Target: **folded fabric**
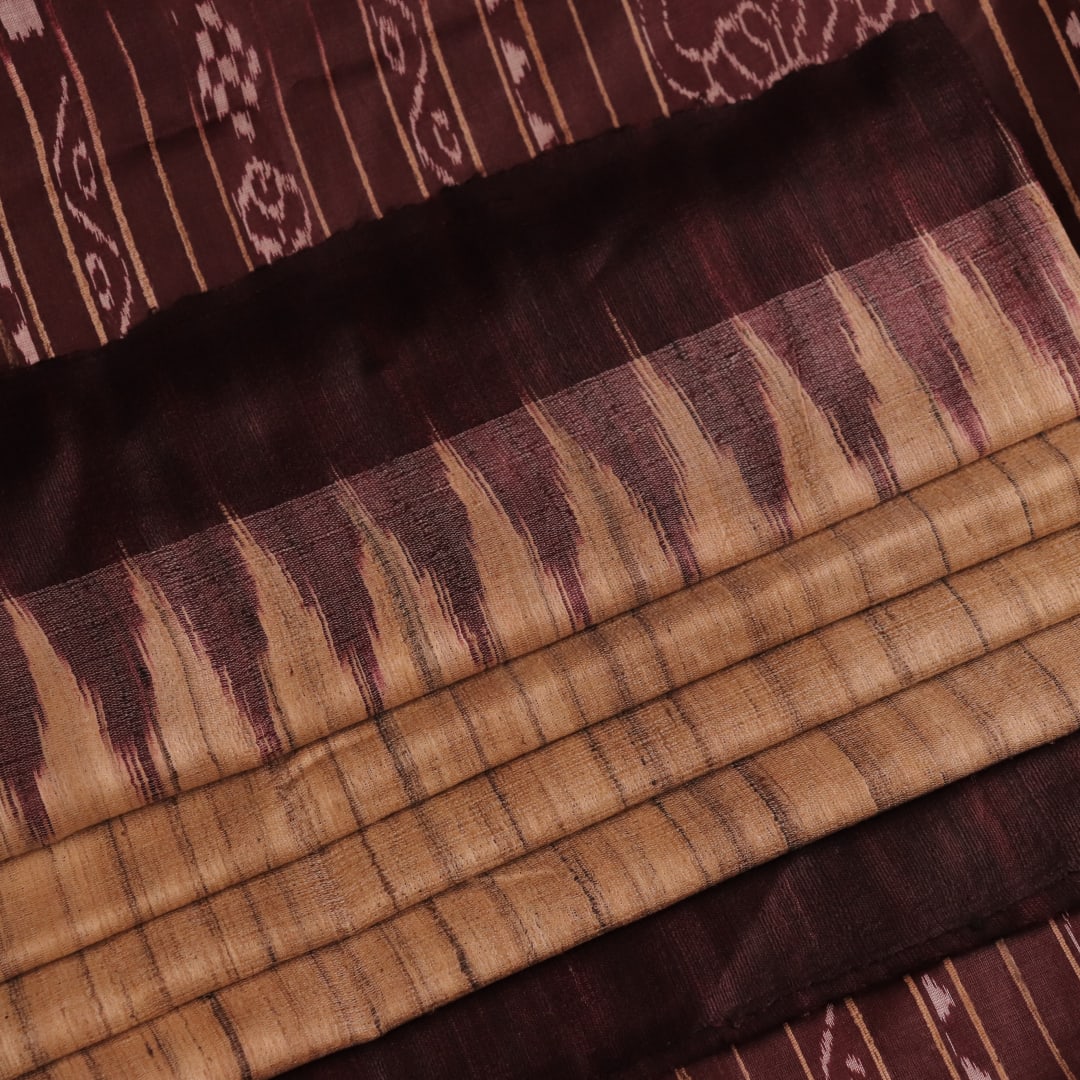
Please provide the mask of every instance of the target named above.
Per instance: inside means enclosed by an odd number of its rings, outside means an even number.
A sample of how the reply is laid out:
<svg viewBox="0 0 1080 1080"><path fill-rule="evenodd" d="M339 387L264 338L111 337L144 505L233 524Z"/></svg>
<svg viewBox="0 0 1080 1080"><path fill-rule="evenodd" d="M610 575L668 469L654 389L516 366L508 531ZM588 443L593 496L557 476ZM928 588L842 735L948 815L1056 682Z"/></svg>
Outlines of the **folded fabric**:
<svg viewBox="0 0 1080 1080"><path fill-rule="evenodd" d="M533 1080L559 1077L645 1080L715 1053L843 996L860 992L1006 934L1012 935L1080 903L1080 734L1074 734L934 792L716 885L650 917L646 917L469 995L367 1043L357 1045L290 1071L289 1080L343 1080L357 1076L381 1078L422 1075L437 1080L476 1076Z"/></svg>
<svg viewBox="0 0 1080 1080"><path fill-rule="evenodd" d="M23 372L0 400L0 503L14 534L1 553L0 667L11 689L0 710L11 739L0 754L0 1074L264 1076L350 1042L373 1038L427 1010L883 810L1076 730L1080 631L1080 261L936 19L916 19L834 66L796 73L754 102L595 140L440 196L156 317L104 349Z"/></svg>

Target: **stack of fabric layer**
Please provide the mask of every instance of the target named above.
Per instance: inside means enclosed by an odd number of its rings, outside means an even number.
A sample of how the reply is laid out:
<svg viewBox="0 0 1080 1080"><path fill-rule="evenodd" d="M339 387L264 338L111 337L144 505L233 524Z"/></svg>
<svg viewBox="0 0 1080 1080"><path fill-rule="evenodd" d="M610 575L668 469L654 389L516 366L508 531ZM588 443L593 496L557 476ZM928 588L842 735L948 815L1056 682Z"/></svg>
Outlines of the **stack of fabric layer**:
<svg viewBox="0 0 1080 1080"><path fill-rule="evenodd" d="M1080 156L1080 14L1065 0L942 0L934 13L916 0L622 0L313 0L303 3L0 0L0 655L0 1077L342 1077L1033 1078L1080 1075L1080 599Z"/></svg>

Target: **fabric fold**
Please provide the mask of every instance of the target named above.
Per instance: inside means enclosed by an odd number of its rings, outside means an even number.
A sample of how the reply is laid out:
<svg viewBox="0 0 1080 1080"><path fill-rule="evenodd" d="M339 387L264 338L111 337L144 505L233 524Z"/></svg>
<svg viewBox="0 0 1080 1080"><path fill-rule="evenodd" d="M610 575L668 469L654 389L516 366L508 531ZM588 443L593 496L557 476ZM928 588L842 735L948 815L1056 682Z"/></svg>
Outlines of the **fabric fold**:
<svg viewBox="0 0 1080 1080"><path fill-rule="evenodd" d="M316 742L278 765L219 783L158 806L145 808L8 863L0 879L0 905L17 933L0 929L1 970L7 978L285 864L542 746L609 719L652 730L647 702L697 682L695 701L713 692L716 672L861 609L929 583L944 571L956 572L1080 521L1076 474L1080 467L1080 422L1073 422L944 477L837 526L542 650L385 714L373 723ZM559 706L568 696L580 704L574 711Z"/></svg>
<svg viewBox="0 0 1080 1080"><path fill-rule="evenodd" d="M669 904L715 881L1003 758L1077 729L1080 677L1073 662L1080 624L1071 619L842 718L619 815L560 843L464 883L381 924L171 1010L151 1022L48 1065L50 1077L82 1076L87 1068L109 1071L136 1055L148 1076L183 1072L265 1076L338 1044L372 1038L406 1019L599 933ZM889 761L889 769L863 776L855 763ZM44 1064L49 1052L30 1037L31 1064ZM305 1019L287 1018L285 1001ZM112 966L102 977L123 978ZM145 1053L153 1040L160 1052Z"/></svg>
<svg viewBox="0 0 1080 1080"><path fill-rule="evenodd" d="M0 463L23 454L0 503L17 527L1 553L0 666L10 686L0 716L10 733L0 766L0 1075L266 1075L342 1045L374 1037L441 1004L875 814L1077 730L1080 671L1080 259L934 19L895 29L844 63L795 75L750 104L597 141L445 195L147 323L118 344L26 373L0 401ZM61 545L82 505L99 505L81 545ZM221 436L192 438L194 416Z"/></svg>

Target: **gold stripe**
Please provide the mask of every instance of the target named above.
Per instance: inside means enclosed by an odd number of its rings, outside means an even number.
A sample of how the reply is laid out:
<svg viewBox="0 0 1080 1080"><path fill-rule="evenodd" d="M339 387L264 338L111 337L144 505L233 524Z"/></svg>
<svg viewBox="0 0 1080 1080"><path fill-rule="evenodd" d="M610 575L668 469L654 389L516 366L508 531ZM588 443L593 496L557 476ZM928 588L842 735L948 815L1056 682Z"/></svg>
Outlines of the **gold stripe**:
<svg viewBox="0 0 1080 1080"><path fill-rule="evenodd" d="M1068 946L1056 924L1056 920L1050 919L1049 925L1058 943L1065 955L1075 975L1080 979L1080 967L1072 951Z"/></svg>
<svg viewBox="0 0 1080 1080"><path fill-rule="evenodd" d="M10 58L4 54L4 65L24 113L30 132L39 168L57 227L79 290L100 344L105 344L108 339L95 304L89 284L77 255L74 244L60 205L59 197L52 179L42 136L32 107L20 78Z"/></svg>
<svg viewBox="0 0 1080 1080"><path fill-rule="evenodd" d="M329 65L320 31L309 8L314 33L324 75L338 121L349 149L354 165L360 178L371 209L377 218L381 218L383 214L375 196L367 174L348 126Z"/></svg>
<svg viewBox="0 0 1080 1080"><path fill-rule="evenodd" d="M566 0L573 21L595 81L613 126L620 127L620 121L609 96L581 21L574 0Z"/></svg>
<svg viewBox="0 0 1080 1080"><path fill-rule="evenodd" d="M670 116L670 110L664 94L657 78L651 61L630 7L629 0L622 0L622 5L643 66L656 96L662 112L665 117Z"/></svg>
<svg viewBox="0 0 1080 1080"><path fill-rule="evenodd" d="M41 318L16 248L14 236L10 228L2 202L0 202L0 232L4 235L8 252L11 258L15 275L18 280L35 326L38 332L43 351L46 356L53 352L51 343Z"/></svg>
<svg viewBox="0 0 1080 1080"><path fill-rule="evenodd" d="M950 958L946 958L943 965L957 990L965 1010L979 1037L981 1042L991 1061L1000 1080L1010 1080L991 1041L974 1004L965 987L953 962Z"/></svg>
<svg viewBox="0 0 1080 1080"><path fill-rule="evenodd" d="M860 1032L869 1053L880 1075L883 1080L892 1080L891 1076L875 1043L860 1011L852 998L848 997L843 1000L846 1007Z"/></svg>
<svg viewBox="0 0 1080 1080"><path fill-rule="evenodd" d="M815 1080L812 1072L808 1064L789 1023L785 1023L783 1027L789 1041L807 1080Z"/></svg>
<svg viewBox="0 0 1080 1080"><path fill-rule="evenodd" d="M537 66L537 71L566 141L570 143L574 143L574 138L551 79L532 26L522 0L514 0L518 20L525 34L527 43Z"/></svg>
<svg viewBox="0 0 1080 1080"><path fill-rule="evenodd" d="M158 150L151 120L135 67L111 13L106 11L106 17L128 69L131 78L137 106L147 142L158 176L176 228L197 284L201 291L206 291L207 284L199 265L189 236L174 198L174 194Z"/></svg>
<svg viewBox="0 0 1080 1080"><path fill-rule="evenodd" d="M1067 1080L1076 1080L1075 1076L1062 1056L1047 1027L1013 956L1004 940L998 940L996 945L1011 978L1022 998L1044 1041Z"/></svg>
<svg viewBox="0 0 1080 1080"><path fill-rule="evenodd" d="M1053 167L1069 198L1075 212L1080 218L1080 200L1056 151L1019 69L989 0L980 0L980 4L1016 87L1034 124Z"/></svg>
<svg viewBox="0 0 1080 1080"><path fill-rule="evenodd" d="M296 162L308 192L312 205L325 237L330 236L330 230L322 209L287 112L273 57L267 44L266 55L279 112L292 148Z"/></svg>
<svg viewBox="0 0 1080 1080"><path fill-rule="evenodd" d="M959 1075L945 1047L936 1023L931 1015L919 990L911 976L905 976L904 980L916 1004L935 1045L953 1080L961 1080Z"/></svg>
<svg viewBox="0 0 1080 1080"><path fill-rule="evenodd" d="M456 91L443 55L429 9L428 0L420 0L420 6L426 32L432 48L432 52L451 101L456 117L461 128L475 168L482 175L486 173Z"/></svg>
<svg viewBox="0 0 1080 1080"><path fill-rule="evenodd" d="M530 157L534 157L536 153L533 143L520 111L515 95L509 84L500 59L497 48L491 33L483 7L482 0L474 0L474 5L497 72L499 76L506 97L515 118L521 137Z"/></svg>
<svg viewBox="0 0 1080 1080"><path fill-rule="evenodd" d="M240 252L248 271L253 270L254 266L246 246L243 235L231 207L230 201L203 126L197 107L189 92L189 103L205 156L214 178L221 202L229 221Z"/></svg>
<svg viewBox="0 0 1080 1080"><path fill-rule="evenodd" d="M51 23L64 55L78 92L106 190L126 248L130 256L135 274L147 305L154 310L159 306L152 286L137 247L112 176L93 106L84 78L50 3Z"/></svg>
<svg viewBox="0 0 1080 1080"><path fill-rule="evenodd" d="M1046 0L1039 0L1040 6L1049 24L1075 83L1080 89L1080 75L1072 58L1071 51L1060 30Z"/></svg>
<svg viewBox="0 0 1080 1080"><path fill-rule="evenodd" d="M752 1080L751 1076L739 1052L737 1047L733 1045L732 1048L732 1053L745 1080Z"/></svg>
<svg viewBox="0 0 1080 1080"><path fill-rule="evenodd" d="M430 194L422 175L413 147L403 126L385 77L375 41L372 32L364 0L357 0L357 6L361 14L374 65L387 107L402 147L404 151L421 195L426 199Z"/></svg>

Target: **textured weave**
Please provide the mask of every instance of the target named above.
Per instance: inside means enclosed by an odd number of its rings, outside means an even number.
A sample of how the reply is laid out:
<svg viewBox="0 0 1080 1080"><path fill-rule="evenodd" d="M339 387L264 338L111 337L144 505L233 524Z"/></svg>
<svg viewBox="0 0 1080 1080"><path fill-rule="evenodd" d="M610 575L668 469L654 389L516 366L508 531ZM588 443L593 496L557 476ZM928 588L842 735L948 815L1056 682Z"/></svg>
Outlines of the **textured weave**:
<svg viewBox="0 0 1080 1080"><path fill-rule="evenodd" d="M921 798L705 890L661 913L645 918L470 995L366 1044L350 1048L295 1070L296 1080L342 1080L353 1077L505 1078L606 1077L645 1080L767 1030L794 1016L1008 933L1039 923L1080 901L1080 797L1075 780L1080 764L1080 735L1073 735Z"/></svg>
<svg viewBox="0 0 1080 1080"><path fill-rule="evenodd" d="M904 978L900 983L829 1005L822 1014L785 1024L781 1032L671 1072L671 1080L806 1080L818 1077L931 1080L989 1080L994 1077L1075 1077L1080 1069L1080 1026L1076 1021L1077 998L1080 991L1080 947L1076 915L1063 915L1044 925Z"/></svg>
<svg viewBox="0 0 1080 1080"><path fill-rule="evenodd" d="M47 1075L58 1077L116 1073L138 1061L143 1075L264 1075L347 1040L373 1037L410 1016L644 913L642 902L659 906L775 854L980 767L996 754L1015 753L1076 728L1076 714L1068 698L1080 693L1073 656L1080 642L1080 623L1071 621L908 690L885 705L860 711L740 764L488 874L470 880L371 929L237 982L50 1066ZM128 994L135 993L135 1009L160 1010L174 1004L168 989L132 968L154 952L153 941L136 934L129 949L118 941L87 955L98 1008L77 1008L70 976L61 976L68 1008L62 1026L37 1022L36 1001L49 1010L48 967L6 986L16 994L25 1044L14 1040L4 1068L9 1076L80 1043L109 1035L109 1004L114 1000L121 1028L133 1019ZM233 945L257 935L265 956L286 943L268 933L255 897L250 906L244 898L228 912ZM273 923L285 926L283 915L301 899L297 893L275 891ZM853 782L858 761L890 761L889 771ZM337 890L324 892L318 910L331 918L346 912L346 904L331 906ZM184 980L182 966L172 963L166 977ZM1009 721L999 726L987 721L988 708ZM172 948L191 949L189 937L172 938Z"/></svg>
<svg viewBox="0 0 1080 1080"><path fill-rule="evenodd" d="M948 111L936 108L937 88L950 85L953 54L923 20L839 68L803 73L747 109L729 134L756 140L754 121L771 118L787 131L792 100L843 102L867 79L889 87L881 103L852 104L853 116L821 121L803 156L826 171L799 179L824 186L839 165L828 151L887 116L891 154L906 130L913 140L883 197L908 195L902 214L826 205L801 228L820 227L829 249L797 250L755 288L790 284L827 259L863 255L856 265L791 289L726 321L668 337L738 302L717 272L726 248L752 247L758 225L750 205L726 223L727 245L682 256L690 220L660 219L651 248L599 293L586 288L561 344L545 332L573 278L595 276L589 251L560 235L552 252L570 260L495 311L487 350L472 354L458 313L436 306L415 332L422 357L438 338L450 357L514 353L519 302L537 324L532 353L576 358L600 336L595 376L439 441L354 475L369 446L288 399L267 408L261 382L234 386L202 327L223 321L216 297L171 347L214 374L162 365L156 349L182 320L162 320L98 356L31 370L1 402L16 480L2 493L14 536L2 553L10 599L0 620L0 654L11 690L0 711L13 738L0 761L0 833L10 854L176 792L233 774L805 535L1076 415L1077 262L1045 204L965 83L947 91ZM234 446L194 439L195 418L164 454L157 408L179 399L206 403L205 376L234 413ZM320 380L319 357L350 365L367 357L338 348L352 311L328 306L325 331L308 353L311 396L335 391L340 374L331 366ZM258 474L258 500L307 493L141 555L146 533L247 508L244 480ZM740 201L736 187L711 180L713 149L677 186L708 237L714 202ZM617 245L656 203L653 181L630 192L606 238ZM686 289L666 306L641 304L640 272L664 283L667 260L680 260ZM363 433L372 414L365 386L349 384L352 423ZM864 253L913 229L913 217L938 219L958 215L915 238ZM278 290L256 292L240 328L266 312ZM485 277L439 299L478 305ZM374 388L407 377L407 358L378 371ZM930 162L958 181L939 197ZM784 186L773 194L796 213L802 193ZM330 472L349 478L312 492L313 479ZM898 72L923 65L923 80L909 87ZM35 469L16 462L26 444L36 447ZM150 384L124 382L136 359ZM529 191L538 178L524 173L505 182ZM92 568L119 546L126 562ZM86 390L114 398L99 414ZM196 482L180 492L185 454ZM926 130L957 134L946 150ZM433 390L411 403L418 421ZM86 462L72 490L70 461ZM293 385L269 380L271 399ZM527 473L508 447L528 453ZM588 208L595 187L574 196Z"/></svg>
<svg viewBox="0 0 1080 1080"><path fill-rule="evenodd" d="M18 365L119 337L152 309L227 281L400 204L423 200L443 186L528 160L551 146L573 143L613 127L647 121L699 102L717 104L754 96L790 70L842 56L890 24L924 10L921 0L845 0L829 5L783 0L745 20L684 0L624 0L606 4L559 0L312 0L308 2L229 0L5 0L0 5L0 127L6 138L0 173L0 365Z"/></svg>
<svg viewBox="0 0 1080 1080"><path fill-rule="evenodd" d="M8 685L0 812L3 967L0 1073L262 1076L404 1022L428 1009L878 812L1077 729L1079 615L1080 267L1051 211L934 20L916 20L836 66L798 73L754 103L546 156L526 169L453 192L155 321L102 351L20 374L1 403L12 461L0 665ZM381 249L398 260L382 285L354 301L355 254ZM61 545L79 505L129 478L137 491L97 503L81 545ZM191 420L220 411L243 423L211 442L192 437ZM491 397L448 395L447 388L490 372ZM411 274L437 251L442 269L415 288ZM288 307L316 295L308 320L289 323ZM245 379L252 356L269 378ZM327 424L327 401L349 404Z"/></svg>
<svg viewBox="0 0 1080 1080"><path fill-rule="evenodd" d="M754 96L792 69L841 57L872 36L930 6L918 0L812 2L789 0L711 7L682 0L626 0L608 5L510 0L484 4L458 0L247 4L242 0L191 0L171 8L159 3L8 0L0 8L5 73L0 82L0 114L10 146L0 169L0 363L16 367L121 335L154 308L236 278L253 268L399 205L427 198L443 186L527 160L553 146L579 141L616 126L646 122L698 103L719 104ZM939 0L936 6L968 49L1072 231L1080 214L1080 164L1070 122L1080 98L1078 30L1069 35L1070 6L1063 0L1040 0L1037 9L1000 0Z"/></svg>
<svg viewBox="0 0 1080 1080"><path fill-rule="evenodd" d="M514 820L520 844L536 845L542 828L552 829L551 811L535 804L534 783L561 807L558 828L565 832L705 769L758 750L798 730L949 667L1014 636L1074 613L1069 571L1079 515L1080 422L1073 421L795 544L522 658L311 745L279 763L128 814L8 863L0 884L0 908L12 915L11 929L0 934L4 974L13 975L296 859L422 802L429 841L434 835L435 796L446 791L447 820L497 786L502 814L531 806L525 820ZM452 861L458 876L490 841L459 831ZM1032 580L1027 602L1044 608L1025 615L1012 609L1020 574ZM638 775L626 765L627 733L649 766ZM396 858L396 869L414 890L426 877ZM873 601L902 596L842 622L866 603L866 586ZM396 846L401 818L379 830ZM966 625L984 609L980 638ZM932 584L945 568L951 572L948 589ZM115 850L116 827L127 837L124 850ZM492 830L505 844L506 824Z"/></svg>

